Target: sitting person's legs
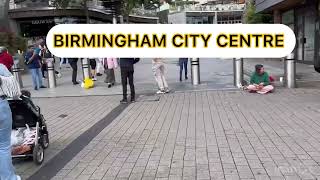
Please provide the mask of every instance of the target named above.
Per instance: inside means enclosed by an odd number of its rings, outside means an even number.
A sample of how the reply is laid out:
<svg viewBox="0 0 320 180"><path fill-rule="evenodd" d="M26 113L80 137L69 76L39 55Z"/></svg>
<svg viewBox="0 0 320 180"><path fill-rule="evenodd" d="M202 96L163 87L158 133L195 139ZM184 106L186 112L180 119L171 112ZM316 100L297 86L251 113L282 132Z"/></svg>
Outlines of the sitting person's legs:
<svg viewBox="0 0 320 180"><path fill-rule="evenodd" d="M250 91L257 91L258 90L255 85L250 85L246 87L248 88L247 89Z"/></svg>
<svg viewBox="0 0 320 180"><path fill-rule="evenodd" d="M265 86L260 90L256 92L260 94L265 94L273 90L275 88L271 85L266 85L268 86Z"/></svg>

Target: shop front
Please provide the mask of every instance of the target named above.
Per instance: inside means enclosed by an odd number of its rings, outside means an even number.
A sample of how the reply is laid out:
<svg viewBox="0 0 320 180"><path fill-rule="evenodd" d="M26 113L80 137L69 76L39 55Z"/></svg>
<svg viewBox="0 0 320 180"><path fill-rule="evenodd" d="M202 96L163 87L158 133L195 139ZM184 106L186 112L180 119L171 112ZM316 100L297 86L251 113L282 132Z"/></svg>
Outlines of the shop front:
<svg viewBox="0 0 320 180"><path fill-rule="evenodd" d="M279 22L288 26L295 32L297 45L294 52L296 60L301 63L320 66L319 51L319 43L320 39L319 34L319 12L320 8L318 0L283 0L276 3L270 4L271 1L266 1L260 0L258 5L259 11L257 12L274 13L274 20Z"/></svg>

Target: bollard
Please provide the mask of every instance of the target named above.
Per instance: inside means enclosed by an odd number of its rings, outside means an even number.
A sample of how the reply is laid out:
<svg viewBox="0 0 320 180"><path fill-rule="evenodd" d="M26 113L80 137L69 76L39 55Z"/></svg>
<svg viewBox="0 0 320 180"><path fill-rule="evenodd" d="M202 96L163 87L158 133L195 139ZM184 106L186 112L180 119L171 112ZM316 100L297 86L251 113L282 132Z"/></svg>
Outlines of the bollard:
<svg viewBox="0 0 320 180"><path fill-rule="evenodd" d="M112 18L113 24L117 24L117 18L114 14L113 16L113 20Z"/></svg>
<svg viewBox="0 0 320 180"><path fill-rule="evenodd" d="M89 63L89 59L85 58L83 58L81 62L82 62L82 68L83 76L83 80L87 79L85 78L90 78L90 70Z"/></svg>
<svg viewBox="0 0 320 180"><path fill-rule="evenodd" d="M49 88L55 88L56 86L56 78L54 64L54 60L53 58L50 58L46 59L46 60L48 72L48 84Z"/></svg>
<svg viewBox="0 0 320 180"><path fill-rule="evenodd" d="M296 62L294 58L294 54L292 52L291 54L284 58L284 63L285 61L284 67L285 67L284 71L285 76L284 80L285 84L284 85L288 88L296 88Z"/></svg>
<svg viewBox="0 0 320 180"><path fill-rule="evenodd" d="M234 58L233 60L234 76L234 86L238 87L236 88L241 88L242 86L244 74L243 69L243 58Z"/></svg>
<svg viewBox="0 0 320 180"><path fill-rule="evenodd" d="M200 83L200 65L199 58L191 58L191 68L192 84L195 85L199 85Z"/></svg>
<svg viewBox="0 0 320 180"><path fill-rule="evenodd" d="M19 65L17 61L15 61L12 68L12 72L18 83L21 90L23 88L23 84L21 76L20 71L23 71L23 69L21 69L20 70Z"/></svg>

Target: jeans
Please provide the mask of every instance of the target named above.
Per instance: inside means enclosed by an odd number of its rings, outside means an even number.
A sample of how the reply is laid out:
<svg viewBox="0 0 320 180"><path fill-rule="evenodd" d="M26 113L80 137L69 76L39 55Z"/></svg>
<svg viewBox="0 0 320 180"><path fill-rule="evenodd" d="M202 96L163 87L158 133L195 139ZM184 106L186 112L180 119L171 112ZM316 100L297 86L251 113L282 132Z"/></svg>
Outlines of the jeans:
<svg viewBox="0 0 320 180"><path fill-rule="evenodd" d="M180 81L182 78L183 68L185 71L185 78L187 78L188 72L187 65L188 67L188 58L181 58L180 60L179 58L180 73Z"/></svg>
<svg viewBox="0 0 320 180"><path fill-rule="evenodd" d="M34 88L38 89L42 86L43 86L42 82L42 78L41 74L40 70L41 72L40 68L36 68L34 69L30 69L32 77L32 81L33 81Z"/></svg>
<svg viewBox="0 0 320 180"><path fill-rule="evenodd" d="M0 98L0 179L3 180L16 180L17 178L14 171L14 168L12 164L11 151L11 140L12 120L12 114L7 100L1 100Z"/></svg>
<svg viewBox="0 0 320 180"><path fill-rule="evenodd" d="M123 92L123 99L127 99L127 81L129 78L129 82L131 94L131 99L134 99L135 97L135 90L133 77L134 71L128 68L121 68L121 76Z"/></svg>

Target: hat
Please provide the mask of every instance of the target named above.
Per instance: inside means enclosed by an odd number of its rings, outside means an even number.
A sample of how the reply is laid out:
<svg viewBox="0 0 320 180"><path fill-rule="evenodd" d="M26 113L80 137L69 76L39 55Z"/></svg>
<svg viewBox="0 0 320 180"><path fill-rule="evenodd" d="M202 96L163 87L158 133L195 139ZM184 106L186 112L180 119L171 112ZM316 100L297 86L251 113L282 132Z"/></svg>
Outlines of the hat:
<svg viewBox="0 0 320 180"><path fill-rule="evenodd" d="M257 71L261 71L259 70L264 67L263 66L262 64L257 64L256 66L255 64L255 70Z"/></svg>

